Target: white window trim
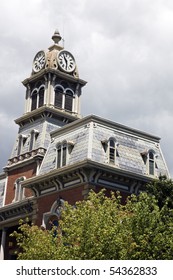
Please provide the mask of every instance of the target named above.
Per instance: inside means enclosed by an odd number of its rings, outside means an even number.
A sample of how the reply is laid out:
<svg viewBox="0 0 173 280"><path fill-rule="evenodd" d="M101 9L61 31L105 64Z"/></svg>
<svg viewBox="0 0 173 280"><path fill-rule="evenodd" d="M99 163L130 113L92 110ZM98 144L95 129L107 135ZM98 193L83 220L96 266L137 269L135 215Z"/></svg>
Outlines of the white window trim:
<svg viewBox="0 0 173 280"><path fill-rule="evenodd" d="M26 135L20 134L18 138L18 144L17 151L17 155L20 155L22 153L25 141L26 141L27 137Z"/></svg>
<svg viewBox="0 0 173 280"><path fill-rule="evenodd" d="M39 134L39 131L34 129L30 132L30 138L29 147L29 151L31 151L35 149L35 146L36 138Z"/></svg>
<svg viewBox="0 0 173 280"><path fill-rule="evenodd" d="M24 191L25 193L25 189L23 187L22 189L21 182L22 182L27 178L23 176L23 177L18 178L15 182L14 186L15 190L15 194L14 198L12 202L17 202L23 200L25 198Z"/></svg>
<svg viewBox="0 0 173 280"><path fill-rule="evenodd" d="M32 98L33 94L36 95L37 98L36 103L36 108L34 110L39 108L39 93L41 89L44 89L44 95L43 106L45 103L45 97L46 99L45 94L45 85L42 85L38 88L34 88L32 92L31 93L31 107L30 111L32 111Z"/></svg>
<svg viewBox="0 0 173 280"><path fill-rule="evenodd" d="M149 149L149 150L142 153L141 152L142 158L143 156L146 157L146 161L143 159L144 163L146 167L146 174L152 177L156 177L157 175L156 164L157 164L156 160L157 156L155 151L153 149ZM150 173L150 161L152 162L153 166L153 173L154 174ZM153 155L153 159L150 159L150 153L154 154Z"/></svg>
<svg viewBox="0 0 173 280"><path fill-rule="evenodd" d="M118 143L114 137L110 137L107 141L107 139L102 141L101 142L103 146L105 153L106 151L107 156L107 160L108 164L113 165L118 165L117 160L117 148L119 144ZM110 141L113 141L114 143L114 148L112 145L112 149L114 149L114 160L111 161L110 158L111 160L110 155L110 151L111 147L110 145Z"/></svg>
<svg viewBox="0 0 173 280"><path fill-rule="evenodd" d="M65 166L68 165L69 159L69 157L72 151L75 144L73 143L75 142L69 141L61 141L63 142L58 142L56 145L56 168L60 168ZM65 144L66 146L66 162L63 166L63 148ZM58 149L60 146L60 164L58 164Z"/></svg>

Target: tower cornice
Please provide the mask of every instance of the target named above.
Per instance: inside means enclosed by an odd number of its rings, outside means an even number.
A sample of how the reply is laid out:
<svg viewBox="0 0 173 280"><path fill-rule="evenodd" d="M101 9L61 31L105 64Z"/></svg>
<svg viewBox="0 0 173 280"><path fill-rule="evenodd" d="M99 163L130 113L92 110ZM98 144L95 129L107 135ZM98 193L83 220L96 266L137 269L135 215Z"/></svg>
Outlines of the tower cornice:
<svg viewBox="0 0 173 280"><path fill-rule="evenodd" d="M75 120L79 119L79 115L78 115L74 113L73 114L63 110L55 108L47 107L48 106L43 106L33 111L27 113L15 120L15 123L21 126L25 125L25 124L36 120L40 118L43 118L48 117L53 118L51 117L57 118L63 122L67 122L66 121L67 118L69 123Z"/></svg>
<svg viewBox="0 0 173 280"><path fill-rule="evenodd" d="M48 69L44 69L34 75L33 75L28 78L27 78L24 80L22 82L25 87L30 83L37 81L38 79L44 77L44 75L49 74L54 74L61 78L63 78L68 81L71 82L78 83L82 86L84 86L88 83L86 81L79 78L76 78L68 74L67 74L55 69L47 68Z"/></svg>

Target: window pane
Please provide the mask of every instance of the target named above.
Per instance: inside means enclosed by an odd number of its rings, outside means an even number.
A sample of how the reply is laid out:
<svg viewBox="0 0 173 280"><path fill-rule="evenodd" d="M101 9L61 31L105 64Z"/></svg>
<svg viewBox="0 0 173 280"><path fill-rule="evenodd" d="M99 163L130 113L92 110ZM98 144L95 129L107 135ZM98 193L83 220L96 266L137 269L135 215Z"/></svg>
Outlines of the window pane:
<svg viewBox="0 0 173 280"><path fill-rule="evenodd" d="M70 92L66 94L65 97L65 110L72 111L72 107L73 99L72 92L71 94Z"/></svg>
<svg viewBox="0 0 173 280"><path fill-rule="evenodd" d="M22 147L22 137L20 135L18 141L18 146L17 155L20 155Z"/></svg>
<svg viewBox="0 0 173 280"><path fill-rule="evenodd" d="M154 155L151 151L149 154L149 159L155 160L154 159Z"/></svg>
<svg viewBox="0 0 173 280"><path fill-rule="evenodd" d="M58 146L57 151L57 168L60 168L61 166L61 146Z"/></svg>
<svg viewBox="0 0 173 280"><path fill-rule="evenodd" d="M66 161L67 149L66 145L64 145L63 148L63 153L62 162L62 166L65 166L66 165Z"/></svg>
<svg viewBox="0 0 173 280"><path fill-rule="evenodd" d="M55 104L54 102L55 107L63 108L62 107L62 89L56 89L55 92Z"/></svg>
<svg viewBox="0 0 173 280"><path fill-rule="evenodd" d="M114 163L115 159L115 149L114 148L110 148L109 153L109 158L110 162Z"/></svg>
<svg viewBox="0 0 173 280"><path fill-rule="evenodd" d="M14 200L18 201L19 199L20 190L20 186L18 182L16 185L15 193L15 197L16 199Z"/></svg>
<svg viewBox="0 0 173 280"><path fill-rule="evenodd" d="M37 94L36 93L32 95L32 100L31 111L36 109L37 107Z"/></svg>
<svg viewBox="0 0 173 280"><path fill-rule="evenodd" d="M115 147L115 142L112 140L110 140L110 147Z"/></svg>
<svg viewBox="0 0 173 280"><path fill-rule="evenodd" d="M40 107L44 105L44 88L41 88L39 92L39 102L38 107Z"/></svg>
<svg viewBox="0 0 173 280"><path fill-rule="evenodd" d="M153 160L149 160L149 173L150 175L154 175L154 161Z"/></svg>
<svg viewBox="0 0 173 280"><path fill-rule="evenodd" d="M34 146L35 135L34 130L32 133L31 131L30 142L29 151L33 150Z"/></svg>

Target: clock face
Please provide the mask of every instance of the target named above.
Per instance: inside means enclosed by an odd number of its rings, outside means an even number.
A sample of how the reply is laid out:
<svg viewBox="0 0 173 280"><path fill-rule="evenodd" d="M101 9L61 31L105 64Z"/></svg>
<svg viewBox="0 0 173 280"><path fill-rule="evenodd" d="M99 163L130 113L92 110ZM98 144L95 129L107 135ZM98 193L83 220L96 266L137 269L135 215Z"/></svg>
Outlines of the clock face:
<svg viewBox="0 0 173 280"><path fill-rule="evenodd" d="M62 52L61 50L58 56L58 63L61 69L64 71L69 73L74 71L75 67L75 62L74 58L71 53L68 52L63 50Z"/></svg>
<svg viewBox="0 0 173 280"><path fill-rule="evenodd" d="M34 72L38 72L44 67L46 58L45 57L45 52L43 51L41 51L37 53L34 59L33 64L33 68Z"/></svg>

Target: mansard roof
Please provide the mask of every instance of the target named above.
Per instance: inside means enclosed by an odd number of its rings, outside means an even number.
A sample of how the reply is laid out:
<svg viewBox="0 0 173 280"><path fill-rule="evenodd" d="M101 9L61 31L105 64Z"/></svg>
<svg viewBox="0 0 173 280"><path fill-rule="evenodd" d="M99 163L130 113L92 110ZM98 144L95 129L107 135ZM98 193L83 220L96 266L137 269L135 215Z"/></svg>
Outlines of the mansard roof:
<svg viewBox="0 0 173 280"><path fill-rule="evenodd" d="M51 132L51 142L48 148L39 171L38 175L22 183L24 187L34 188L44 192L49 184L49 187L61 189L72 184L74 180L74 184L80 183L91 182L95 184L104 184L105 180L109 182L108 178L111 178L109 183L112 187L116 181L116 177L120 181L122 181L122 185L127 187L127 182L132 179L143 184L154 178L156 178L160 175L165 175L169 178L169 173L159 144L160 138L156 136L110 121L94 115L90 115L81 119L68 124L63 127ZM58 146L65 143L70 151L66 165L59 168L57 166L57 148ZM155 155L156 159L155 165L156 169L154 176L150 175L144 161L144 157L149 151L153 151ZM115 164L110 164L108 153L105 147L110 139L114 139L116 146L116 159ZM52 185L47 182L52 181Z"/></svg>

